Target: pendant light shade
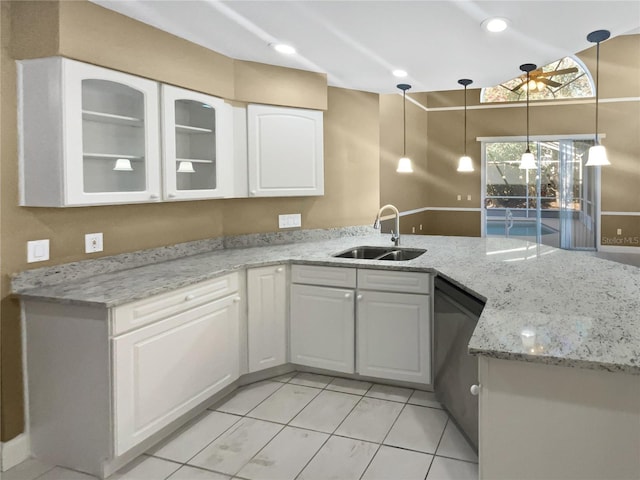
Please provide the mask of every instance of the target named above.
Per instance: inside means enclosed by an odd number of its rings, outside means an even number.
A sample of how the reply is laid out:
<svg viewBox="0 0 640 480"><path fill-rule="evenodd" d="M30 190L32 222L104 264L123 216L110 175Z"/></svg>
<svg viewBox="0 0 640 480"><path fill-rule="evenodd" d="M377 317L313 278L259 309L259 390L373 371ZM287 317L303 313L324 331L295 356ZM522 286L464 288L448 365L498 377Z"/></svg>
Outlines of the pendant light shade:
<svg viewBox="0 0 640 480"><path fill-rule="evenodd" d="M412 163L410 159L406 155L406 91L412 87L408 84L398 84L396 87L403 91L403 155L399 160L396 172L401 173L413 173Z"/></svg>
<svg viewBox="0 0 640 480"><path fill-rule="evenodd" d="M412 173L413 171L412 164L410 158L404 157L403 157L399 159L397 169L396 171L400 173Z"/></svg>
<svg viewBox="0 0 640 480"><path fill-rule="evenodd" d="M596 93L595 131L595 143L589 150L586 166L597 166L610 165L607 155L605 147L599 144L598 131L598 117L599 83L599 56L600 42L607 40L610 36L610 32L607 30L599 30L589 33L586 40L597 44L596 51L596 81L595 85Z"/></svg>
<svg viewBox="0 0 640 480"><path fill-rule="evenodd" d="M522 155L519 167L521 169L537 169L535 157L531 152L529 146L529 88L526 88L526 150ZM520 66L520 70L527 73L527 81L526 85L529 85L530 79L530 72L538 67L534 64L528 63Z"/></svg>
<svg viewBox="0 0 640 480"><path fill-rule="evenodd" d="M473 163L471 157L465 155L465 156L460 157L457 169L458 172L473 172L474 168Z"/></svg>
<svg viewBox="0 0 640 480"><path fill-rule="evenodd" d="M464 150L464 155L460 157L458 164L457 171L460 172L473 172L474 170L472 159L467 155L467 148L466 150L467 142L467 86L471 84L473 80L467 79L461 79L457 82L464 86L464 144L463 152Z"/></svg>

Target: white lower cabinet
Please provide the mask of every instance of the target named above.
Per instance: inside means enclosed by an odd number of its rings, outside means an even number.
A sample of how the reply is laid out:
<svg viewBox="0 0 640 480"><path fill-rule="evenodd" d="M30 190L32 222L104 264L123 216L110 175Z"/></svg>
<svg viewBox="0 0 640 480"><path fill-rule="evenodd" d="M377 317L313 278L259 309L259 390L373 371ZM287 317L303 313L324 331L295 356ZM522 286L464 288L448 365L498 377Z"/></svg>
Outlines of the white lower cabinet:
<svg viewBox="0 0 640 480"><path fill-rule="evenodd" d="M293 265L292 273L290 324L291 328L291 363L372 377L426 384L431 383L431 328L430 277L427 273L358 269L346 268Z"/></svg>
<svg viewBox="0 0 640 480"><path fill-rule="evenodd" d="M184 414L218 391L238 378L238 354L233 345L238 345L238 297L232 295L174 316L165 320L120 336L112 340L114 388L115 454L120 455Z"/></svg>
<svg viewBox="0 0 640 480"><path fill-rule="evenodd" d="M406 294L358 290L356 314L357 344L357 371L362 375L373 377L424 383L431 383L431 368L430 353L431 349L430 320L430 303L428 295Z"/></svg>
<svg viewBox="0 0 640 480"><path fill-rule="evenodd" d="M287 278L285 266L280 265L248 269L247 274L248 339L248 362L249 372L254 372L284 364L287 360Z"/></svg>
<svg viewBox="0 0 640 480"><path fill-rule="evenodd" d="M238 273L233 273L190 286L111 308L96 306L54 303L24 299L24 315L26 327L30 435L32 455L42 461L105 477L148 448L151 436L157 441L166 427L175 427L175 421L193 414L206 405L206 401L239 378L239 332L241 299L238 293Z"/></svg>
<svg viewBox="0 0 640 480"><path fill-rule="evenodd" d="M331 370L346 373L354 373L354 294L353 290L294 284L291 288L291 315L290 320L291 336L290 343L292 363Z"/></svg>

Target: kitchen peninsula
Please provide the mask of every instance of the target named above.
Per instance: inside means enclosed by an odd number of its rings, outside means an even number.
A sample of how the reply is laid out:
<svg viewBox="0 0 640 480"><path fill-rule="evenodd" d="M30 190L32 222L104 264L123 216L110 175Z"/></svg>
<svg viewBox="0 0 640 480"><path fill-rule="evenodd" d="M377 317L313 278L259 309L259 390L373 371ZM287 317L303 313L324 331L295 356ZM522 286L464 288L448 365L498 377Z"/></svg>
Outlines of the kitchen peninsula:
<svg viewBox="0 0 640 480"><path fill-rule="evenodd" d="M401 247L427 248L427 252L414 260L397 262L335 258L331 255L359 245L389 245L389 235L370 234L365 228L319 231L294 244L276 235L256 235L176 246L180 258L153 262L161 254L155 250L24 272L14 278L13 289L27 304L32 303L106 310L255 267L295 264L429 273L442 276L474 295L487 301L469 346L469 352L480 356L480 478L640 478L640 272L638 268L598 259L587 253L570 252L512 239L403 235ZM240 281L238 301L243 297L243 287Z"/></svg>

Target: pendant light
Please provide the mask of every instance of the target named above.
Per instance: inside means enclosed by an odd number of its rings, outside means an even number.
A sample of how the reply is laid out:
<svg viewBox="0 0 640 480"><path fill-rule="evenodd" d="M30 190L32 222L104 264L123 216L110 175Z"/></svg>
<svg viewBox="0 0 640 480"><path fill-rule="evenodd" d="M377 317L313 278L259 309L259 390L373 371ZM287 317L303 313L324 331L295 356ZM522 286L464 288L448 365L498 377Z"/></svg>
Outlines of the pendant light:
<svg viewBox="0 0 640 480"><path fill-rule="evenodd" d="M520 66L520 70L527 73L526 104L526 149L521 158L519 169L537 169L535 158L531 152L529 146L529 92L530 72L538 67L534 64L528 63Z"/></svg>
<svg viewBox="0 0 640 480"><path fill-rule="evenodd" d="M587 35L587 40L597 44L596 49L596 83L595 81L596 97L595 126L595 141L594 146L590 147L588 155L588 160L585 165L588 166L595 166L610 165L607 155L605 147L600 145L598 137L598 116L599 82L599 58L600 42L607 40L610 36L610 32L607 30L597 30Z"/></svg>
<svg viewBox="0 0 640 480"><path fill-rule="evenodd" d="M472 83L472 79L461 79L457 82L464 86L464 147L463 151L464 153L462 157L460 157L457 169L458 172L473 172L474 170L472 160L467 154L467 86Z"/></svg>
<svg viewBox="0 0 640 480"><path fill-rule="evenodd" d="M398 164L396 171L400 173L413 173L412 163L410 159L406 155L406 91L412 87L408 84L398 84L396 87L403 91L403 156L399 159Z"/></svg>

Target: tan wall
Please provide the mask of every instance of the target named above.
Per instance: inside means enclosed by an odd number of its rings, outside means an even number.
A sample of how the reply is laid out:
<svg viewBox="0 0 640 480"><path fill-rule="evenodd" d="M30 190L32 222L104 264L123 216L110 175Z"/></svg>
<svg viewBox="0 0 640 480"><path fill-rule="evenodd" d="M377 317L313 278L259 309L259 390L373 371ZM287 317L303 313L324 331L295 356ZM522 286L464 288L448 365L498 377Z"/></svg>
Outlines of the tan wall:
<svg viewBox="0 0 640 480"><path fill-rule="evenodd" d="M463 150L463 110L428 111L428 136L427 202L421 206L455 208L480 207L481 183L480 163L481 159L481 144L475 141L475 137L522 136L526 133L526 110L521 106L510 108L485 108L468 110L468 151L474 160L476 172L463 174L456 172L457 160ZM601 103L599 110L599 131L607 135L603 142L607 149L612 165L602 169L602 196L601 207L603 211L640 212L640 163L638 155L640 148L640 101ZM600 98L640 97L640 35L616 37L601 45ZM585 104L550 105L545 102L532 102L530 114L530 135L591 134L595 128L595 112L593 101ZM622 246L637 246L632 240L640 235L639 217L629 216L604 217L602 221L602 239L616 237L616 229L625 226ZM461 90L428 93L427 106L431 109L464 105L464 98ZM452 231L451 217L462 224L470 219L466 212L449 212L433 216L429 233ZM595 72L595 49L591 48L577 55ZM468 105L478 105L480 89L469 90ZM480 233L478 214L478 226L468 226L461 231L471 234L471 229ZM466 200L468 193L473 200ZM460 193L462 201L456 200Z"/></svg>
<svg viewBox="0 0 640 480"><path fill-rule="evenodd" d="M403 152L403 99L401 95L395 94L380 95L380 196L381 204L391 203L401 211L405 211L425 207L427 199L427 188L424 184L429 182L427 159L427 112L410 101L406 100L406 154L413 162L414 174L396 173L397 163ZM425 101L425 94L408 94L407 97L412 97L424 105Z"/></svg>
<svg viewBox="0 0 640 480"><path fill-rule="evenodd" d="M22 2L2 2L2 41L0 102L2 123L0 153L0 216L2 366L1 439L5 441L22 432L24 422L18 302L10 297L9 274L27 269L96 257L84 253L84 233L104 232L105 250L100 255L109 255L207 238L244 233L276 231L278 213L302 213L302 228L321 228L368 224L379 205L379 116L378 95L335 88L327 89L325 75L250 63L255 74L254 85L261 85L264 96L252 99L259 102L268 97L284 105L310 104L325 109L325 196L319 197L219 200L59 209L18 207L18 190L15 52L22 58L40 56L32 53L60 54L193 89L221 95L234 91L234 61L87 2L40 3ZM36 264L26 264L26 240L50 238L51 260ZM271 86L277 85L280 76L292 92L272 91L262 83L265 75L271 76ZM37 19L49 41L43 41L32 28L29 35L23 30L31 19ZM251 89L252 78L243 65L240 91ZM55 46L57 35L60 39L60 47ZM21 28L15 37L13 28Z"/></svg>

